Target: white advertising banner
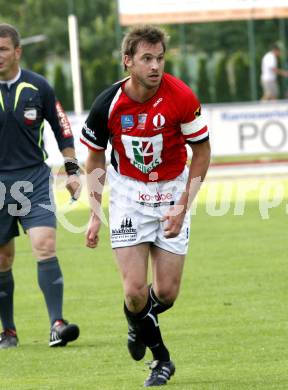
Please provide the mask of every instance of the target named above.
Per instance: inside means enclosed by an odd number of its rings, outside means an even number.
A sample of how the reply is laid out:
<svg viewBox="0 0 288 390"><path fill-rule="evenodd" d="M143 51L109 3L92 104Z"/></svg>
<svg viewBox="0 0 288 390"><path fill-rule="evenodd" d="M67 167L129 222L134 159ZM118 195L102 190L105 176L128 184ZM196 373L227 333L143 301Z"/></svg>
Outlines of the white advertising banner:
<svg viewBox="0 0 288 390"><path fill-rule="evenodd" d="M280 101L274 103L266 102L268 103L260 102L259 103L204 105L203 112L209 128L212 151L212 156L222 156L249 155L276 153L288 153L288 101ZM80 163L84 163L87 156L87 147L80 142L80 135L87 113L80 116L72 115L68 115L72 128L75 140L75 145L78 159ZM46 122L44 137L46 147L49 157L47 161L48 165L59 166L63 164L63 159L58 147L53 133ZM111 148L110 145L106 155L109 162Z"/></svg>
<svg viewBox="0 0 288 390"><path fill-rule="evenodd" d="M288 17L288 7L287 0L276 0L272 2L268 0L176 0L118 0L119 16L120 24L124 25L128 25L140 23L169 23L192 22L200 22L216 20L225 20L255 18L267 18Z"/></svg>
<svg viewBox="0 0 288 390"><path fill-rule="evenodd" d="M287 102L264 103L264 102L244 104L216 105L211 105L206 107L205 114L207 115L211 138L212 154L216 156L252 154L256 154L279 153L288 152L288 106Z"/></svg>

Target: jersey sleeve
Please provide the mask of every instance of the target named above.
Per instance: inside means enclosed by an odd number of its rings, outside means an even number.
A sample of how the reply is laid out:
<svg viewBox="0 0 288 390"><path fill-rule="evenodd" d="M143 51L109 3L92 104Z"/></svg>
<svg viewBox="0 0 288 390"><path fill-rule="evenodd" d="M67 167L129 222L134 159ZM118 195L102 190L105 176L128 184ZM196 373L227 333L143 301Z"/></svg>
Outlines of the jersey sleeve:
<svg viewBox="0 0 288 390"><path fill-rule="evenodd" d="M83 127L81 136L80 141L90 149L97 152L98 151L105 150L107 147L109 136L109 132L107 127L108 121L108 116L106 119L101 102L99 99L96 99L92 106L92 107Z"/></svg>
<svg viewBox="0 0 288 390"><path fill-rule="evenodd" d="M191 93L187 94L184 101L182 103L182 109L180 121L181 131L185 139L185 142L192 144L204 142L209 139L209 134L207 125L206 121L201 112L201 106L199 101L197 97L196 97L191 90Z"/></svg>
<svg viewBox="0 0 288 390"><path fill-rule="evenodd" d="M96 152L106 149L110 135L108 125L109 115L113 108L113 104L115 96L121 87L121 83L116 83L102 92L96 99L93 104L87 119L83 127L81 136L80 141L84 144L90 149Z"/></svg>

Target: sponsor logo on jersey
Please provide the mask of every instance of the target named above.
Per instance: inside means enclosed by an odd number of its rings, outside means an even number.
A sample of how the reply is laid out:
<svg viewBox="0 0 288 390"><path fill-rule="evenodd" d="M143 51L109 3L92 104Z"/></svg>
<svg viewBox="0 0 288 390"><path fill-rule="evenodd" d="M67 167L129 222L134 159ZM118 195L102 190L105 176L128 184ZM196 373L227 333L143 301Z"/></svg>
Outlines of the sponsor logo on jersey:
<svg viewBox="0 0 288 390"><path fill-rule="evenodd" d="M121 224L119 228L112 228L111 231L111 236L112 242L117 242L121 241L128 242L135 241L137 236L137 231L134 227L133 229L133 224L131 218L129 216L122 218Z"/></svg>
<svg viewBox="0 0 288 390"><path fill-rule="evenodd" d="M84 128L86 135L87 135L94 140L97 140L97 138L94 133L93 130L92 130L88 127L86 123L84 124Z"/></svg>
<svg viewBox="0 0 288 390"><path fill-rule="evenodd" d="M145 113L141 113L143 114L138 114L138 122L137 129L145 130L145 126L147 118L147 114Z"/></svg>
<svg viewBox="0 0 288 390"><path fill-rule="evenodd" d="M59 122L60 126L62 130L62 134L64 138L68 138L72 137L72 132L70 124L67 116L60 102L58 101L56 101L56 109Z"/></svg>
<svg viewBox="0 0 288 390"><path fill-rule="evenodd" d="M160 113L156 114L153 118L153 124L155 128L153 129L156 130L160 130L164 127L165 123L165 117L161 114Z"/></svg>
<svg viewBox="0 0 288 390"><path fill-rule="evenodd" d="M123 134L121 138L125 149L126 155L130 160L131 164L142 172L146 174L150 172L162 162L161 154L163 147L163 138L161 133L153 137L133 137Z"/></svg>
<svg viewBox="0 0 288 390"><path fill-rule="evenodd" d="M125 131L131 130L134 126L134 120L133 115L121 115L121 122L122 130Z"/></svg>
<svg viewBox="0 0 288 390"><path fill-rule="evenodd" d="M201 107L199 106L194 112L195 117L199 117L201 114Z"/></svg>
<svg viewBox="0 0 288 390"><path fill-rule="evenodd" d="M162 103L163 99L162 97L158 99L153 105L154 108L158 106L161 101Z"/></svg>
<svg viewBox="0 0 288 390"><path fill-rule="evenodd" d="M28 107L24 109L24 123L27 125L33 125L35 122L37 118L37 112L36 108L32 107Z"/></svg>

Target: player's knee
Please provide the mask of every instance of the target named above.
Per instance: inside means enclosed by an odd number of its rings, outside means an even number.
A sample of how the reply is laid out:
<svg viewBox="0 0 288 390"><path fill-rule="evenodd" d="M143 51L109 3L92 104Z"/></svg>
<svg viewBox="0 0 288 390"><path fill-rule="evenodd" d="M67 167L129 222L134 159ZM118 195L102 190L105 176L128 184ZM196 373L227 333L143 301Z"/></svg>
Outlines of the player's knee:
<svg viewBox="0 0 288 390"><path fill-rule="evenodd" d="M5 272L11 269L12 268L13 260L14 257L12 252L10 253L9 251L7 252L0 253L0 272Z"/></svg>
<svg viewBox="0 0 288 390"><path fill-rule="evenodd" d="M143 284L131 284L131 285L125 287L125 300L127 303L131 311L139 311L145 306L147 299L147 286Z"/></svg>
<svg viewBox="0 0 288 390"><path fill-rule="evenodd" d="M44 259L52 257L56 256L55 255L55 241L53 237L43 237L39 238L36 242L34 242L33 250L36 258L39 259Z"/></svg>
<svg viewBox="0 0 288 390"><path fill-rule="evenodd" d="M164 304L169 305L173 304L176 299L178 295L179 290L179 286L175 284L173 285L174 284L168 285L169 284L161 286L160 286L156 289L155 293L160 302L161 302Z"/></svg>

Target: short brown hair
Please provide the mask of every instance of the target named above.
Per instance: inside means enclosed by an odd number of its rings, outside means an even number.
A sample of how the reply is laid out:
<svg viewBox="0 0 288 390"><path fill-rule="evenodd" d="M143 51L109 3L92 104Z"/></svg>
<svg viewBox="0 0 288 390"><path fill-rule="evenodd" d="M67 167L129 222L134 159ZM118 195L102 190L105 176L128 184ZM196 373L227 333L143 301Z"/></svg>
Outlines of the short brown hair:
<svg viewBox="0 0 288 390"><path fill-rule="evenodd" d="M138 44L143 41L152 44L156 44L160 42L162 44L164 52L166 51L166 48L168 37L165 31L157 27L150 25L143 25L134 27L130 30L126 34L123 39L121 48L122 60L123 61L125 55L132 57L136 54ZM124 68L126 71L126 67L124 64Z"/></svg>
<svg viewBox="0 0 288 390"><path fill-rule="evenodd" d="M15 48L19 47L20 45L20 35L17 29L11 25L9 24L4 23L0 23L0 37L5 38L9 37L12 41Z"/></svg>

